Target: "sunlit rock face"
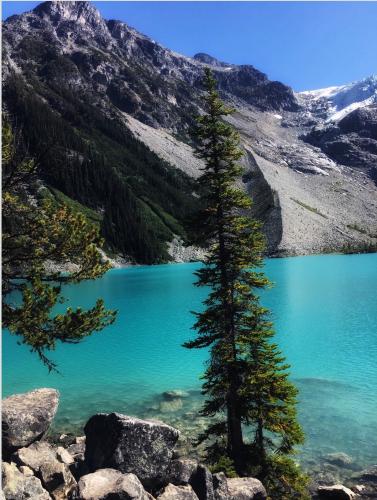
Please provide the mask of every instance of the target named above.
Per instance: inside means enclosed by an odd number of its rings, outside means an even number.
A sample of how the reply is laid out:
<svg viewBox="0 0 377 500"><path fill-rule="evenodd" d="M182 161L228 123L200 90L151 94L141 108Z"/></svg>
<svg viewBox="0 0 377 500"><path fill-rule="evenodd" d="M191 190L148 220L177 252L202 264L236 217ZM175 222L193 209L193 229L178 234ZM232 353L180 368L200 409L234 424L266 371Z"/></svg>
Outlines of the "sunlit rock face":
<svg viewBox="0 0 377 500"><path fill-rule="evenodd" d="M27 81L30 91L40 94L39 86L71 91L93 107L102 116L117 122L162 159L191 177L198 177L202 163L193 154L191 131L195 117L202 112L202 80L204 69L210 66L217 81L222 98L237 110L228 120L238 129L246 153L243 162L245 173L239 184L255 198L253 214L264 221L269 253L275 255L294 255L338 250L348 246L377 244L376 124L377 77L372 77L347 85L312 91L296 93L283 83L271 81L265 74L250 65L240 65L219 61L210 55L202 53L189 57L178 54L162 46L121 21L104 19L90 2L45 2L30 12L9 18L3 25L4 81L10 74L19 74ZM70 119L62 112L65 102L61 92L48 102L58 116L65 120Z"/></svg>

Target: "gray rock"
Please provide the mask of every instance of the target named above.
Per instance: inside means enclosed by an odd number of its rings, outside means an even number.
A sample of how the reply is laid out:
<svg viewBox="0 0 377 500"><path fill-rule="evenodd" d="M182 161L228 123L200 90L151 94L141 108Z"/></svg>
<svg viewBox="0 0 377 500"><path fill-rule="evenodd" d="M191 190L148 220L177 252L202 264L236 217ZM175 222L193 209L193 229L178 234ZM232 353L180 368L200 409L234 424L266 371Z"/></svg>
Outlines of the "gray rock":
<svg viewBox="0 0 377 500"><path fill-rule="evenodd" d="M23 474L19 471L14 463L10 463L2 462L2 486L4 497L8 500L24 500L28 499L33 500L51 500L49 493L43 488L40 480L33 475L29 476Z"/></svg>
<svg viewBox="0 0 377 500"><path fill-rule="evenodd" d="M78 483L76 488L72 496L73 500L103 500L107 499L116 500L147 500L152 499L151 495L146 492L138 478L133 474L124 474L114 469L108 468L104 469L100 469L93 473L88 474L82 477Z"/></svg>
<svg viewBox="0 0 377 500"><path fill-rule="evenodd" d="M267 500L267 494L265 489L261 482L258 479L247 477L243 478L233 478L227 479L227 484L231 500Z"/></svg>
<svg viewBox="0 0 377 500"><path fill-rule="evenodd" d="M81 443L75 443L68 446L67 450L73 458L76 458L78 456L83 457L85 453L85 442Z"/></svg>
<svg viewBox="0 0 377 500"><path fill-rule="evenodd" d="M187 459L176 459L171 461L168 474L168 481L175 485L185 485L189 484L194 472L197 470L198 464L195 460Z"/></svg>
<svg viewBox="0 0 377 500"><path fill-rule="evenodd" d="M177 486L172 484L168 484L164 489L163 493L156 498L159 500L198 500L198 496L195 493L191 486L187 485L183 486Z"/></svg>
<svg viewBox="0 0 377 500"><path fill-rule="evenodd" d="M317 492L320 500L321 499L344 500L352 500L357 497L354 492L348 488L342 485L338 484L339 485L327 486L319 486Z"/></svg>
<svg viewBox="0 0 377 500"><path fill-rule="evenodd" d="M179 410L183 407L183 403L181 399L179 398L175 398L170 400L164 401L162 401L159 406L159 410L163 413L175 412Z"/></svg>
<svg viewBox="0 0 377 500"><path fill-rule="evenodd" d="M33 476L34 474L33 470L27 466L20 466L19 469L22 474L26 476Z"/></svg>
<svg viewBox="0 0 377 500"><path fill-rule="evenodd" d="M146 488L157 486L164 483L173 453L173 449L179 437L179 431L170 426L160 422L142 420L116 413L110 414L99 414L92 417L85 426L86 440L85 458L90 471L107 467L114 468L122 472L136 474Z"/></svg>
<svg viewBox="0 0 377 500"><path fill-rule="evenodd" d="M165 400L173 400L179 398L185 398L189 397L189 393L185 391L179 390L172 390L170 391L164 391L162 395Z"/></svg>
<svg viewBox="0 0 377 500"><path fill-rule="evenodd" d="M365 482L376 483L377 485L377 465L372 465L372 466L360 472L353 475L352 477L357 480L361 482Z"/></svg>
<svg viewBox="0 0 377 500"><path fill-rule="evenodd" d="M193 473L190 479L190 484L200 500L214 500L215 498L213 486L212 474L210 472L205 466L199 464L197 468Z"/></svg>
<svg viewBox="0 0 377 500"><path fill-rule="evenodd" d="M341 467L348 467L353 463L353 459L347 454L343 452L338 452L334 453L330 453L324 456L325 460L331 464Z"/></svg>
<svg viewBox="0 0 377 500"><path fill-rule="evenodd" d="M17 464L29 467L41 481L44 488L49 491L52 497L56 500L65 499L72 490L76 484L75 480L67 465L59 460L58 455L58 451L48 443L43 441L31 444L29 447L20 449L15 452L12 457Z"/></svg>
<svg viewBox="0 0 377 500"><path fill-rule="evenodd" d="M230 500L230 494L227 482L227 478L223 472L213 474L213 483L215 498L215 500Z"/></svg>
<svg viewBox="0 0 377 500"><path fill-rule="evenodd" d="M27 446L33 442L41 439L49 428L52 421L57 410L59 401L59 394L57 390L44 388L32 391L27 393L14 395L3 400L2 405L3 452L5 457L18 448Z"/></svg>
<svg viewBox="0 0 377 500"><path fill-rule="evenodd" d="M70 465L74 463L74 459L73 457L66 449L62 447L58 447L56 451L56 453L58 460L67 465Z"/></svg>

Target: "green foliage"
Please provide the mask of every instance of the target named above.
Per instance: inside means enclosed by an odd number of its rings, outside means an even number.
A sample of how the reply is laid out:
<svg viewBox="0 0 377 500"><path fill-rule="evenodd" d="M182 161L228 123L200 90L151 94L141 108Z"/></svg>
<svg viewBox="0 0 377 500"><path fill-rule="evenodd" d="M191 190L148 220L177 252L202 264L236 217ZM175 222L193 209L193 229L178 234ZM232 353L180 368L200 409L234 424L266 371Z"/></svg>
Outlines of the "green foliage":
<svg viewBox="0 0 377 500"><path fill-rule="evenodd" d="M309 211L310 211L322 217L327 219L328 217L320 212L319 210L306 204L303 202L294 198L291 198L292 201Z"/></svg>
<svg viewBox="0 0 377 500"><path fill-rule="evenodd" d="M50 73L45 73L42 79L30 78L28 87L17 75L8 79L4 92L4 98L10 111L22 129L23 137L34 157L38 158L39 168L38 175L51 187L92 210L102 213L101 232L107 244L114 252L126 255L141 263L154 263L169 260L166 242L172 239L174 233L184 235L184 221L194 208L193 183L191 179L160 159L132 135L120 120L114 117L110 118L92 103L90 95L79 95L61 82L57 83Z"/></svg>
<svg viewBox="0 0 377 500"><path fill-rule="evenodd" d="M353 224L348 224L347 227L348 228L356 231L362 234L368 234L366 230L355 223Z"/></svg>
<svg viewBox="0 0 377 500"><path fill-rule="evenodd" d="M259 304L259 292L271 284L260 269L263 264L264 238L261 232L261 225L247 215L252 203L248 195L234 186L242 171L238 161L242 156L237 134L229 124L222 119L233 111L223 105L216 90L216 83L208 70L205 79L206 96L204 100L205 114L198 118L197 137L197 155L205 161L203 173L199 179L204 209L199 213L195 229L201 240L208 245L208 253L203 266L197 273L197 286L209 287L209 293L204 302L204 310L196 314L197 320L194 326L197 332L197 337L184 345L189 348L210 348L210 358L204 375L203 394L207 397L201 413L215 420L200 437L200 441L210 442L207 449L209 461L219 470L222 463L225 471L232 462L237 473L243 476L252 466L258 470L258 476L263 479L270 473L273 453L285 458L294 452L294 446L303 442L303 434L296 418L296 404L297 390L288 379L288 366L273 339L274 333L268 311ZM243 439L243 424L250 427L253 437L251 443L246 445ZM229 459L224 462L224 455Z"/></svg>
<svg viewBox="0 0 377 500"><path fill-rule="evenodd" d="M70 198L60 191L54 188L50 188L45 190L44 197L50 197L50 199L55 200L57 206L64 204L70 207L72 211L81 213L85 216L87 220L91 222L99 228L101 224L103 217L101 214L93 210Z"/></svg>
<svg viewBox="0 0 377 500"><path fill-rule="evenodd" d="M263 478L263 483L268 492L270 500L310 500L311 496L308 492L309 478L303 473L298 465L291 458L280 455L269 455L266 467L266 472Z"/></svg>
<svg viewBox="0 0 377 500"><path fill-rule="evenodd" d="M221 455L218 459L214 464L210 466L210 471L214 474L219 472L223 472L228 478L233 478L238 476L232 459L225 455Z"/></svg>
<svg viewBox="0 0 377 500"><path fill-rule="evenodd" d="M31 348L47 366L49 370L56 369L56 365L47 357L46 352L55 349L57 342L77 343L94 331L99 331L113 322L115 318L115 311L106 310L101 299L89 310L67 308L65 313L54 314L54 308L65 301L62 290L65 285L100 277L109 269L109 265L102 262L98 248L103 242L96 229L83 215L67 205L58 205L49 198L44 197L40 200L35 197L36 187L35 183L36 163L31 159L17 151L15 145L19 143L14 139L9 125L5 123L3 127L3 144L2 148L3 168L2 202L3 252L2 286L3 302L3 324L11 333L19 336L22 342ZM59 266L73 265L74 270L67 274L62 275L59 271ZM50 272L46 266L49 261L53 266Z"/></svg>

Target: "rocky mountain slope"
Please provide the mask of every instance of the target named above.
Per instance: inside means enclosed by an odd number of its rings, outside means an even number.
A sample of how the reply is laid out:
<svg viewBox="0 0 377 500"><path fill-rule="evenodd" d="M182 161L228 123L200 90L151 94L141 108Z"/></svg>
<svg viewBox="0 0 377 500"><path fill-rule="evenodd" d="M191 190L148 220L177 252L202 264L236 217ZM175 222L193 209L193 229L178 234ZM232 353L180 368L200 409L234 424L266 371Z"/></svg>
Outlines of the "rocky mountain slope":
<svg viewBox="0 0 377 500"><path fill-rule="evenodd" d="M295 93L281 82L273 82L252 66L227 64L202 53L190 58L172 52L120 21L104 20L90 2L45 2L30 12L9 18L3 25L4 100L7 113L21 127L29 148L36 156L47 150L41 160L41 177L44 183L78 201L100 215L101 229L111 249L141 262L154 262L168 258L168 248L182 248L181 244L167 244L171 240L180 242L185 237L184 222L197 204L192 179L198 176L201 162L194 157L190 135L194 116L201 112L201 81L204 68L210 65L218 82L222 97L237 109L230 119L240 132L244 153L245 174L239 183L254 197L254 214L264 220L271 255L290 255L377 246L377 215L375 79L325 92Z"/></svg>

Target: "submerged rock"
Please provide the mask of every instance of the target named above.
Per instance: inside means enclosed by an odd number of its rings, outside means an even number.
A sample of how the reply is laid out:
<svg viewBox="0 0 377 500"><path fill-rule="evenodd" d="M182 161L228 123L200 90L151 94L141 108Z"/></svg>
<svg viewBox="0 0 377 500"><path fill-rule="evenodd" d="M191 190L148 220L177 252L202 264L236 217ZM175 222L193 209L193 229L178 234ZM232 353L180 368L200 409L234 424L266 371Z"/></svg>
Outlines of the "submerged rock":
<svg viewBox="0 0 377 500"><path fill-rule="evenodd" d="M377 465L373 465L360 472L353 475L352 477L357 480L361 482L375 483L377 486Z"/></svg>
<svg viewBox="0 0 377 500"><path fill-rule="evenodd" d="M334 453L330 453L324 456L325 460L331 464L341 467L345 468L350 467L353 463L353 459L347 454L343 452L338 452Z"/></svg>
<svg viewBox="0 0 377 500"><path fill-rule="evenodd" d="M169 390L171 391L166 391L162 393L163 398L168 401L171 400L173 400L179 398L185 398L189 397L189 393L185 391L181 390Z"/></svg>
<svg viewBox="0 0 377 500"><path fill-rule="evenodd" d="M183 407L183 404L182 399L178 398L173 398L175 399L165 400L167 401L162 401L159 406L159 409L162 413L175 412L179 410Z"/></svg>
<svg viewBox="0 0 377 500"><path fill-rule="evenodd" d="M159 500L199 500L193 489L189 485L183 486L176 486L172 484L168 484L164 489L163 493L156 498Z"/></svg>
<svg viewBox="0 0 377 500"><path fill-rule="evenodd" d="M107 499L118 500L150 500L154 498L145 491L139 479L133 474L124 474L114 469L107 468L105 469L100 469L93 473L87 474L81 478L72 496L72 500L103 500Z"/></svg>
<svg viewBox="0 0 377 500"><path fill-rule="evenodd" d="M243 478L233 478L227 479L227 484L230 496L229 499L236 500L267 500L267 494L265 489L262 483L258 479L247 477Z"/></svg>
<svg viewBox="0 0 377 500"><path fill-rule="evenodd" d="M22 500L26 499L39 500L51 500L49 493L43 488L40 480L33 475L26 475L20 472L14 463L10 463L3 462L2 467L2 487L5 499L8 500Z"/></svg>
<svg viewBox="0 0 377 500"><path fill-rule="evenodd" d="M339 485L327 486L319 486L317 492L320 500L321 499L344 500L352 500L356 498L356 494L348 488L342 485L338 484Z"/></svg>
<svg viewBox="0 0 377 500"><path fill-rule="evenodd" d="M16 449L24 447L42 438L48 430L57 410L59 401L59 391L52 389L42 388L27 393L14 395L7 398L2 401L2 427L3 451L5 457Z"/></svg>
<svg viewBox="0 0 377 500"><path fill-rule="evenodd" d="M164 483L173 454L173 449L179 437L179 430L160 422L143 420L116 413L109 414L97 414L90 418L85 427L86 441L85 459L90 471L108 467L113 468L125 473L135 473L146 488L155 488Z"/></svg>

